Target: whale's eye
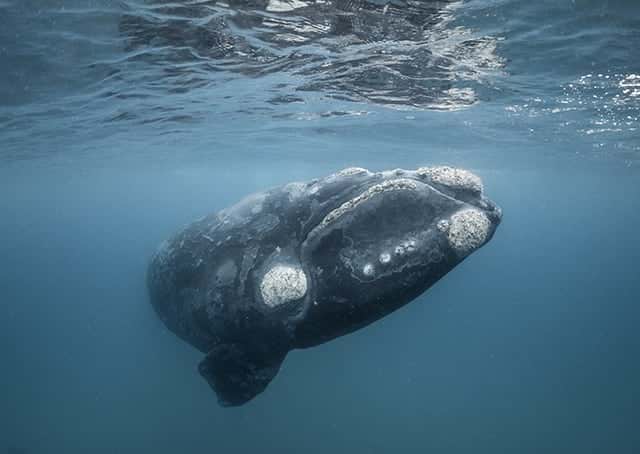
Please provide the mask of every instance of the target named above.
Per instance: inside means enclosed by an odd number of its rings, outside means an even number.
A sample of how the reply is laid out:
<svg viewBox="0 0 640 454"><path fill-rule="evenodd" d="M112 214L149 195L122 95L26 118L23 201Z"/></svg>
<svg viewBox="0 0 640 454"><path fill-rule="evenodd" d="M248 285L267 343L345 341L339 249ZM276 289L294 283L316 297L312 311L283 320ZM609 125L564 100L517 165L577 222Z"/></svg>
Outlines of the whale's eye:
<svg viewBox="0 0 640 454"><path fill-rule="evenodd" d="M285 265L274 265L264 276L260 285L260 290L263 301L268 306L274 308L292 301L301 299L307 293L307 279L305 274L301 268L295 266Z"/></svg>

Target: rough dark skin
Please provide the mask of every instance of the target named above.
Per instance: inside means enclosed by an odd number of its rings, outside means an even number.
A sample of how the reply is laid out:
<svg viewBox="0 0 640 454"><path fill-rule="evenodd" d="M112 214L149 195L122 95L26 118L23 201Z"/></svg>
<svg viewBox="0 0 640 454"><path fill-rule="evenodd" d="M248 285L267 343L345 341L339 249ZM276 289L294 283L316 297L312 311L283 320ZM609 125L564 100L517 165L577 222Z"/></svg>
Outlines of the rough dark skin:
<svg viewBox="0 0 640 454"><path fill-rule="evenodd" d="M464 170L441 167L413 171L397 170L375 173L362 169L347 169L322 179L304 183L293 183L248 197L231 208L196 221L161 246L149 265L148 282L151 302L162 320L171 331L206 354L198 369L215 391L221 405L241 405L262 392L277 373L288 351L317 345L370 324L419 296L472 252L490 240L501 219L500 209L484 196L479 178Z"/></svg>

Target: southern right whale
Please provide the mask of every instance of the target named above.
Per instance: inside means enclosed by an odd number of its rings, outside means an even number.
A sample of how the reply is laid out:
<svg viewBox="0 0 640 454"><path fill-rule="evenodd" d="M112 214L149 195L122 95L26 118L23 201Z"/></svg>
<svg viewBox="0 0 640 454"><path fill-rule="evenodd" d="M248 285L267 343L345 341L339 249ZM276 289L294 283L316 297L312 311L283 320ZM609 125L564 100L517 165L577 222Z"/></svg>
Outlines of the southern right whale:
<svg viewBox="0 0 640 454"><path fill-rule="evenodd" d="M463 260L490 240L501 220L501 210L485 196L480 178L465 170L446 167L430 167L413 171L399 169L375 173L361 168L349 168L323 178L302 183L292 183L247 197L234 206L196 221L162 244L150 263L148 271L148 285L151 302L160 318L171 331L204 353L198 370L215 391L221 405L242 405L264 390L277 373L289 350L311 347L361 328L385 316L419 296Z"/></svg>

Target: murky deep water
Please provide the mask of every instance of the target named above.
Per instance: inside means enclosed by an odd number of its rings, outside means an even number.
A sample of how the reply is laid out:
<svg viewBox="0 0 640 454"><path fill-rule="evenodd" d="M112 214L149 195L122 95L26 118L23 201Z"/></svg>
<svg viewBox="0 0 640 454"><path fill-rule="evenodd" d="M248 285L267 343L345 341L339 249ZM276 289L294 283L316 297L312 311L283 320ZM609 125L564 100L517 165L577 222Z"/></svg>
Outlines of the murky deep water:
<svg viewBox="0 0 640 454"><path fill-rule="evenodd" d="M146 2L0 0L0 370L0 452L19 453L205 453L570 452L638 453L640 406L639 272L640 178L640 4L629 0L530 2L519 0L392 3L337 0L307 5L291 2ZM195 369L202 355L166 331L145 299L144 267L159 242L191 220L229 205L250 192L291 181L311 179L354 164L375 170L437 164L465 166L483 177L488 195L502 206L505 216L496 237L419 299L370 327L316 348L291 353L267 391L243 408L223 409Z"/></svg>

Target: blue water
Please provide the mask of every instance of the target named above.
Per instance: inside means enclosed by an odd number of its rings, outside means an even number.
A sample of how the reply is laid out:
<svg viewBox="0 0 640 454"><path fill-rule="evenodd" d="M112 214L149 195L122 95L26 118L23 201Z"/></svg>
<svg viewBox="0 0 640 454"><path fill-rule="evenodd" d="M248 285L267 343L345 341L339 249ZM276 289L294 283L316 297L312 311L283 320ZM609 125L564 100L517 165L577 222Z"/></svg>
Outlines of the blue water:
<svg viewBox="0 0 640 454"><path fill-rule="evenodd" d="M14 453L471 453L640 453L640 299L640 3L633 0L402 2L332 1L295 9L285 2L188 2L81 0L0 0L0 452ZM354 164L376 170L446 164L469 168L484 178L487 194L503 208L504 220L493 240L413 303L367 328L318 347L289 354L280 373L263 394L242 408L221 408L196 367L202 355L172 335L157 318L147 301L143 278L147 261L159 242L191 220L224 207L251 192L295 180L308 180Z"/></svg>

